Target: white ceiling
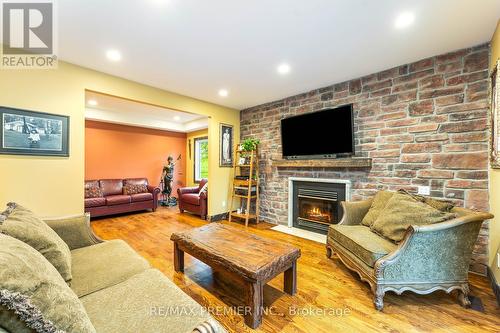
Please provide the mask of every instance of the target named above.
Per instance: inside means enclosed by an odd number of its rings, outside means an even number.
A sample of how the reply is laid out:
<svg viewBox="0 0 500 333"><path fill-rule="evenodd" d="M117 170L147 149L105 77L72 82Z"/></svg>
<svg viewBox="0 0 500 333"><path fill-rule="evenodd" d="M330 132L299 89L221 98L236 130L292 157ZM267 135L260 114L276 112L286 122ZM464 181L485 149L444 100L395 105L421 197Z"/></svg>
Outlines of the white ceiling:
<svg viewBox="0 0 500 333"><path fill-rule="evenodd" d="M208 128L208 117L146 104L111 96L88 91L86 94L86 99L85 118L89 120L150 128L185 133ZM94 101L98 103L96 106L89 105L89 101Z"/></svg>
<svg viewBox="0 0 500 333"><path fill-rule="evenodd" d="M236 1L232 0L66 0L58 1L59 23L59 57L66 61L175 92L239 109L271 101L305 91L354 78L431 56L489 41L500 16L500 0L490 0L268 0ZM397 15L404 11L415 12L415 24L399 31L393 26ZM122 52L122 61L113 63L106 60L105 53L111 47ZM276 66L283 62L290 63L291 72L284 77L276 73ZM216 93L222 88L229 90L229 96L224 99Z"/></svg>

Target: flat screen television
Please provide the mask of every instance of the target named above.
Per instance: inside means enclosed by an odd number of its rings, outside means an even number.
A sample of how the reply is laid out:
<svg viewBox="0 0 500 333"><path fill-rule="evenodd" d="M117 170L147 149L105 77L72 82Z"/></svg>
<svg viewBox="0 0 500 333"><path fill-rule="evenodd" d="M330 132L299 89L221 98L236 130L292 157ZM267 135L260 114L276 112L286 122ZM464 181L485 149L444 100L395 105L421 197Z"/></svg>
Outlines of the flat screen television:
<svg viewBox="0 0 500 333"><path fill-rule="evenodd" d="M345 157L354 155L354 142L353 111L352 104L335 108L322 110L315 112L286 118L281 120L281 137L283 158L288 159L315 159Z"/></svg>

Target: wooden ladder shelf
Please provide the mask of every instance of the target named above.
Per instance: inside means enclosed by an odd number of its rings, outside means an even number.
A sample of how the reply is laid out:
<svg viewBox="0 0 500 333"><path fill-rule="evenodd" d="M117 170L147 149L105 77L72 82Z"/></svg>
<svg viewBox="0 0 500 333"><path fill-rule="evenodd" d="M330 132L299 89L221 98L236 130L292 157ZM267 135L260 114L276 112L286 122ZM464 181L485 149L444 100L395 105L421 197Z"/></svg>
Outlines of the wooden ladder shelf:
<svg viewBox="0 0 500 333"><path fill-rule="evenodd" d="M245 226L248 226L248 222L252 219L259 223L259 166L257 154L257 149L250 151L243 151L235 148L236 155L234 161L234 177L232 185L231 202L230 207L229 222L234 218L245 219ZM240 207L245 208L243 212L239 213L233 211L234 201L236 200L240 200ZM246 157L246 164L239 164L240 160L240 157ZM255 201L255 212L251 214L252 201ZM236 177L244 177L248 176L248 179L241 179Z"/></svg>

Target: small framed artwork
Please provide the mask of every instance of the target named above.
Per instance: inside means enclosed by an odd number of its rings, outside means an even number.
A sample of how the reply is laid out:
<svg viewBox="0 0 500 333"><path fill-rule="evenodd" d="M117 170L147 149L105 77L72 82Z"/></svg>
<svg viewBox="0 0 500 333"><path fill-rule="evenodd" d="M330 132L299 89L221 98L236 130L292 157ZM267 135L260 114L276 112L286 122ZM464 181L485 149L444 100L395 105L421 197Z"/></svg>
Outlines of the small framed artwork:
<svg viewBox="0 0 500 333"><path fill-rule="evenodd" d="M69 117L65 116L19 109L4 107L0 107L0 154L21 155L50 156L54 156L69 157Z"/></svg>
<svg viewBox="0 0 500 333"><path fill-rule="evenodd" d="M490 109L491 115L491 130L490 155L491 168L500 168L500 130L499 126L500 108L500 60L498 60L494 69L491 76L490 95L491 105Z"/></svg>
<svg viewBox="0 0 500 333"><path fill-rule="evenodd" d="M234 159L233 144L233 127L234 126L220 123L220 160L219 167L232 167Z"/></svg>

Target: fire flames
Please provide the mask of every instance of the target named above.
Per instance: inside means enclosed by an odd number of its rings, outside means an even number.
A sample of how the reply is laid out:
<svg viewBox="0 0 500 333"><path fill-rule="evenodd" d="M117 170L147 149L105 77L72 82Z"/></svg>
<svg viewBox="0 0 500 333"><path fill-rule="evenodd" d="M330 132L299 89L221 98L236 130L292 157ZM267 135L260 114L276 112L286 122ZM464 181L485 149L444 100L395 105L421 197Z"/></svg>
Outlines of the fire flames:
<svg viewBox="0 0 500 333"><path fill-rule="evenodd" d="M326 222L330 222L331 220L331 216L329 212L323 212L323 210L318 207L312 207L307 213L307 217L313 219L320 221Z"/></svg>

